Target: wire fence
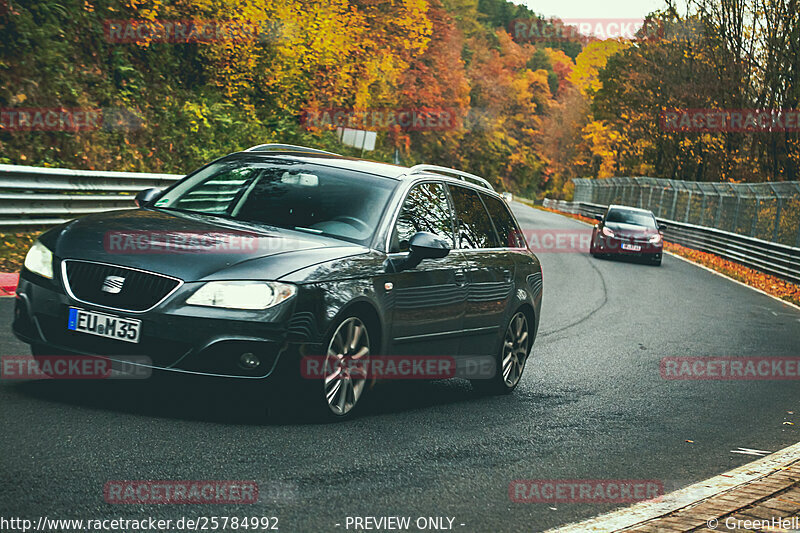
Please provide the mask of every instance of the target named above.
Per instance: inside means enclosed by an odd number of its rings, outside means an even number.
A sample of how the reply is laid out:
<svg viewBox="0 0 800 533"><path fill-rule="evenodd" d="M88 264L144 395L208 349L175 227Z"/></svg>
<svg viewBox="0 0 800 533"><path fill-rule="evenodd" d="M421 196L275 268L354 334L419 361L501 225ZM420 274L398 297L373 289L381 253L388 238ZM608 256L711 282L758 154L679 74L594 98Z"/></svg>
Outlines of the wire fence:
<svg viewBox="0 0 800 533"><path fill-rule="evenodd" d="M696 182L644 177L615 177L604 179L572 179L575 186L574 201L608 205L618 204L650 209L658 218L712 228L800 248L800 182L784 182L745 184Z"/></svg>

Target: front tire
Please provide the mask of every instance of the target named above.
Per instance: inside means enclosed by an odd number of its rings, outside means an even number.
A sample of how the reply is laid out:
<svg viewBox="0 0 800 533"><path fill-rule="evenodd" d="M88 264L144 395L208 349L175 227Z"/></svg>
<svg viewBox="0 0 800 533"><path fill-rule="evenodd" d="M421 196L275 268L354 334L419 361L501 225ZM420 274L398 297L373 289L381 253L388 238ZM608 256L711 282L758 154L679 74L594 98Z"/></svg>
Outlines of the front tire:
<svg viewBox="0 0 800 533"><path fill-rule="evenodd" d="M325 344L326 348L323 364L321 394L322 410L327 418L342 419L352 415L365 391L368 381L368 372L371 352L370 335L366 325L358 316L351 316L341 320L333 329Z"/></svg>
<svg viewBox="0 0 800 533"><path fill-rule="evenodd" d="M524 312L520 310L513 315L507 326L499 352L496 357L495 375L491 378L482 380L472 380L473 388L482 393L497 395L511 393L517 386L521 380L525 367L532 343L528 318Z"/></svg>

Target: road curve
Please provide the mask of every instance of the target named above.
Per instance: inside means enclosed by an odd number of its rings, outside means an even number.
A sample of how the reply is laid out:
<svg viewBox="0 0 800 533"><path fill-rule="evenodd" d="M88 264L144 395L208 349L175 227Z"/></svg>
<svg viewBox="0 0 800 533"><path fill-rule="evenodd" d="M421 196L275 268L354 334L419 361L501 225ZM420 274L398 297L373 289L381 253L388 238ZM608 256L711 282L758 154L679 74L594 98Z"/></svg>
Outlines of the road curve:
<svg viewBox="0 0 800 533"><path fill-rule="evenodd" d="M659 360L671 356L800 356L800 311L673 257L665 256L662 268L617 261L596 260L583 253L543 254L544 300L539 337L521 385L511 397L478 398L463 381L391 384L375 390L362 417L340 424L269 423L259 419L256 392L214 382L165 379L122 382L0 382L0 498L4 516L70 518L217 516L279 516L282 531L344 531L346 516L453 516L456 531L535 531L596 515L615 506L586 504L522 504L509 502L508 485L514 479L655 479L671 490L747 463L751 457L729 453L738 446L773 451L798 441L798 426L782 425L800 411L798 383L789 381L664 381L659 374ZM108 480L258 480L261 501L247 506L110 505L103 501L103 486ZM575 220L514 204L525 229L586 229ZM28 353L10 334L13 299L0 298L0 355Z"/></svg>

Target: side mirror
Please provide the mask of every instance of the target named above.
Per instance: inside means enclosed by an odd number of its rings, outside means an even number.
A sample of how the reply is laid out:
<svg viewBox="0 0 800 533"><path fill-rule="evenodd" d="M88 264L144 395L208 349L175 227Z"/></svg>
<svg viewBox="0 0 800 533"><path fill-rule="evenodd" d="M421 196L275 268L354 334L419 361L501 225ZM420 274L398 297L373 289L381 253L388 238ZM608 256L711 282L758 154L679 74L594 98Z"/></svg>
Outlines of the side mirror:
<svg viewBox="0 0 800 533"><path fill-rule="evenodd" d="M603 219L603 215L597 214L599 215L594 215L594 219L600 221L604 220Z"/></svg>
<svg viewBox="0 0 800 533"><path fill-rule="evenodd" d="M155 188L148 188L137 193L135 197L135 202L138 207L146 207L157 199L162 193L161 189Z"/></svg>
<svg viewBox="0 0 800 533"><path fill-rule="evenodd" d="M403 270L415 268L425 259L434 259L446 257L450 253L450 248L447 242L443 239L429 232L417 232L409 239L409 251L407 257L398 261L392 261L391 270L398 272Z"/></svg>
<svg viewBox="0 0 800 533"><path fill-rule="evenodd" d="M667 228L667 226L663 224L659 224L658 226L658 230L662 232L666 230Z"/></svg>

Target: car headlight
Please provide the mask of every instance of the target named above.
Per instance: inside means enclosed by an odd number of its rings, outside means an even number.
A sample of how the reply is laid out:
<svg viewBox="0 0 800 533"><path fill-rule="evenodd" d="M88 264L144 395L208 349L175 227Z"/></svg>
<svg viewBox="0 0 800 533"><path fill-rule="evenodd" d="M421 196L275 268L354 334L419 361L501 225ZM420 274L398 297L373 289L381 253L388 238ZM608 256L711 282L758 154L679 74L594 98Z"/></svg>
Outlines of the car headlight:
<svg viewBox="0 0 800 533"><path fill-rule="evenodd" d="M31 272L49 279L53 279L53 254L47 247L38 240L36 240L29 250L24 261L24 267Z"/></svg>
<svg viewBox="0 0 800 533"><path fill-rule="evenodd" d="M662 236L659 234L655 234L649 237L649 243L656 244L662 241Z"/></svg>
<svg viewBox="0 0 800 533"><path fill-rule="evenodd" d="M297 292L294 285L276 282L232 281L212 281L205 284L186 300L187 304L191 305L250 310L263 310L274 306L290 298Z"/></svg>
<svg viewBox="0 0 800 533"><path fill-rule="evenodd" d="M610 229L604 226L602 230L603 234L609 237L614 237L614 232Z"/></svg>

